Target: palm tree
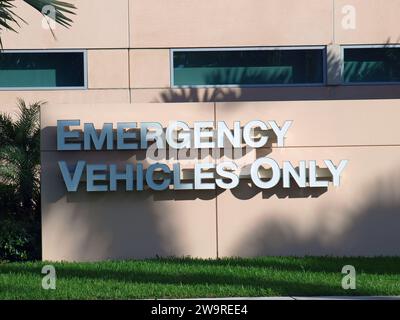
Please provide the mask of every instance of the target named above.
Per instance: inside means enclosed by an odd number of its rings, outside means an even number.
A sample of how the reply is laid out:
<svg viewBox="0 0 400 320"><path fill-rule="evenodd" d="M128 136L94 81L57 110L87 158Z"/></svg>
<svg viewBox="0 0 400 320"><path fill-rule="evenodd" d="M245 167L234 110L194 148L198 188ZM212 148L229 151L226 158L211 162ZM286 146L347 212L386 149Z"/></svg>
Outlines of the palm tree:
<svg viewBox="0 0 400 320"><path fill-rule="evenodd" d="M24 218L34 218L40 209L40 122L39 118L40 106L44 103L38 102L27 106L23 100L19 98L18 103L19 112L17 119L13 120L8 114L0 114L0 198L9 199L8 204L0 203L0 211Z"/></svg>
<svg viewBox="0 0 400 320"><path fill-rule="evenodd" d="M55 11L55 15L54 20L59 24L67 28L71 26L72 20L68 16L69 14L73 15L76 8L74 5L63 1L53 0L22 0L31 6L38 11L42 13L42 8L46 6L52 6ZM0 32L7 30L17 32L14 26L20 27L20 22L26 23L26 21L21 17L14 13L15 6L14 3L15 0L0 0ZM1 36L0 38L0 45L2 49L2 47Z"/></svg>

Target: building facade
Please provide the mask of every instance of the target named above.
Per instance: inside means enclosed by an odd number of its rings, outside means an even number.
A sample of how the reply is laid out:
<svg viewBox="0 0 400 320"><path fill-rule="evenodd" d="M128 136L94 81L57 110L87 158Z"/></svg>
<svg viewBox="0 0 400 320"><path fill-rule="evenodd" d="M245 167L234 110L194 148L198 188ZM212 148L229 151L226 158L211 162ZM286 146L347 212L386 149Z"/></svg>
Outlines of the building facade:
<svg viewBox="0 0 400 320"><path fill-rule="evenodd" d="M289 255L398 255L400 238L400 132L397 119L400 115L400 0L158 0L70 0L78 7L71 28L55 27L53 36L40 15L21 1L16 1L16 12L28 22L18 33L8 32L2 34L4 49L0 63L0 111L13 112L19 96L28 102L47 101L41 113L42 139L42 221L43 259L82 261L163 256L223 257L228 256ZM191 127L198 121L224 122L233 130L234 121L273 120L280 125L289 120L292 124L285 137L284 147L271 138L270 143L244 154L239 165L243 169L259 158L269 156L281 165L285 160L297 164L304 160L313 160L322 168L325 158L337 163L344 159L348 161L339 185L318 188L300 187L293 183L291 188L284 188L280 182L272 188L258 188L245 176L235 189L189 190L149 190L128 192L124 190L87 192L83 178L77 191L68 191L60 171L59 160L73 167L80 159L89 164L115 163L119 166L141 162L146 170L151 163L145 150L102 150L61 151L57 144L57 120L79 119L82 133L84 123L91 123L99 130L105 123L134 122L159 122L165 129L172 120L184 121ZM179 156L174 159L182 168L193 169L195 161L218 163L222 157L199 157L194 160ZM161 159L172 169L174 163Z"/></svg>

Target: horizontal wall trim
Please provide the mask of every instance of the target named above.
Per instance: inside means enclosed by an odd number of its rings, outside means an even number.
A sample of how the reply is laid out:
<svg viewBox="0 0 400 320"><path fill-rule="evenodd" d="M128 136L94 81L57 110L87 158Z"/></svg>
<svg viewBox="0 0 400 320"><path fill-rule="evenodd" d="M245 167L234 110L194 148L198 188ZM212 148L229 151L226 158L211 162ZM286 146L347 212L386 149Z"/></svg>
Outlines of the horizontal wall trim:
<svg viewBox="0 0 400 320"><path fill-rule="evenodd" d="M221 46L209 46L205 47L193 46L171 46L151 47L153 46L145 47L84 47L56 47L42 48L44 47L36 48L19 48L5 47L4 50L22 51L27 50L34 50L32 51L41 50L147 50L176 49L181 50L187 49L191 50L192 49L213 48L217 49L228 48L248 48L271 47L311 47L326 46L331 45L331 43L315 44L303 43L305 44L284 44L286 45L269 43L267 44L260 44L251 46L249 45L239 45ZM369 44L367 43L363 44L345 43L337 43L336 41L335 45L344 46L386 46L392 47L400 44L400 42L387 43L387 42Z"/></svg>

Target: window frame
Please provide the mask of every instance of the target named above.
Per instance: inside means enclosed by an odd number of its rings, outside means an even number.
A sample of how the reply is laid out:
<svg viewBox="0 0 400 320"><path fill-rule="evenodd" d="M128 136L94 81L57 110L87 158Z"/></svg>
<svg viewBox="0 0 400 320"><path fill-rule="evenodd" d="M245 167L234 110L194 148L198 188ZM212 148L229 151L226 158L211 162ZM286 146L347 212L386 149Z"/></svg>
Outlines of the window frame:
<svg viewBox="0 0 400 320"><path fill-rule="evenodd" d="M327 48L323 45L314 45L310 46L279 46L257 47L230 47L196 48L174 48L169 50L170 58L170 87L173 88L251 88L274 87L319 87L327 85ZM322 50L322 82L316 83L276 84L240 84L236 85L232 84L220 85L174 85L174 52L190 52L213 51L255 51L259 50L264 51L269 50Z"/></svg>
<svg viewBox="0 0 400 320"><path fill-rule="evenodd" d="M2 51L0 54L3 53L83 53L83 66L84 82L83 86L63 87L0 87L0 91L50 91L56 90L54 91L67 90L88 90L88 66L87 49L28 49L30 50L22 49L15 49L9 50L7 49Z"/></svg>
<svg viewBox="0 0 400 320"><path fill-rule="evenodd" d="M400 50L400 44L360 44L358 45L341 45L340 54L341 67L340 68L340 84L343 86L372 86L387 85L399 85L400 81L392 82L386 82L388 81L382 82L378 81L372 82L345 82L344 79L344 66L345 62L344 57L344 53L345 49L363 49L386 48L399 48Z"/></svg>

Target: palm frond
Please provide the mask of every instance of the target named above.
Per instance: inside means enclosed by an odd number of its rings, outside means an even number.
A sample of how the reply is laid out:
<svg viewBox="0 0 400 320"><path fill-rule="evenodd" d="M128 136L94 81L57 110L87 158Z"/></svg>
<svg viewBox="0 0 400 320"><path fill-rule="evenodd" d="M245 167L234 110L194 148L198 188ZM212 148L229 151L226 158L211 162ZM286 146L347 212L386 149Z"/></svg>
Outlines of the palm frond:
<svg viewBox="0 0 400 320"><path fill-rule="evenodd" d="M15 139L15 127L11 117L9 114L1 113L0 114L0 147L10 143Z"/></svg>
<svg viewBox="0 0 400 320"><path fill-rule="evenodd" d="M7 30L11 31L16 32L15 26L20 27L20 26L19 22L23 22L26 23L23 19L14 12L15 7L14 2L16 0L0 0L0 32ZM3 48L3 44L0 36L0 47Z"/></svg>
<svg viewBox="0 0 400 320"><path fill-rule="evenodd" d="M35 134L39 129L39 121L40 103L36 103L29 106L27 106L23 100L19 99L18 102L18 110L19 108L18 118L15 124L15 131L16 133L15 142L21 147L25 150L28 151L30 145Z"/></svg>
<svg viewBox="0 0 400 320"><path fill-rule="evenodd" d="M55 0L22 0L43 14L42 10L46 6L51 6L54 10L55 16L53 17L50 15L45 15L55 20L59 24L66 28L70 27L73 21L68 15L76 15L75 11L76 9L75 5L71 4L67 2ZM0 0L0 33L5 30L16 32L18 32L16 28L20 28L20 22L27 23L23 18L16 14L14 10L16 7L14 3L15 0ZM0 49L2 49L3 45L1 37L0 38ZM54 34L52 30L51 31L54 37Z"/></svg>
<svg viewBox="0 0 400 320"><path fill-rule="evenodd" d="M0 199L9 193L9 190L13 190L13 201L15 205L12 210L21 214L36 212L37 206L40 202L40 123L39 118L41 102L30 104L26 104L23 100L19 99L17 104L19 110L16 121L7 114L0 114L0 138L7 137L2 140L4 143L0 144L0 186L4 187L0 193Z"/></svg>
<svg viewBox="0 0 400 320"><path fill-rule="evenodd" d="M46 6L50 6L54 8L55 12L55 21L59 24L65 27L70 27L72 23L72 19L67 16L67 14L71 15L75 15L75 11L76 9L75 5L63 1L53 0L23 0L28 4L40 12L42 12L42 9Z"/></svg>
<svg viewBox="0 0 400 320"><path fill-rule="evenodd" d="M22 150L17 147L11 145L7 145L0 148L0 160L1 164L0 169L0 182L5 183L12 185L18 185L21 170L21 166L25 162L25 158Z"/></svg>

